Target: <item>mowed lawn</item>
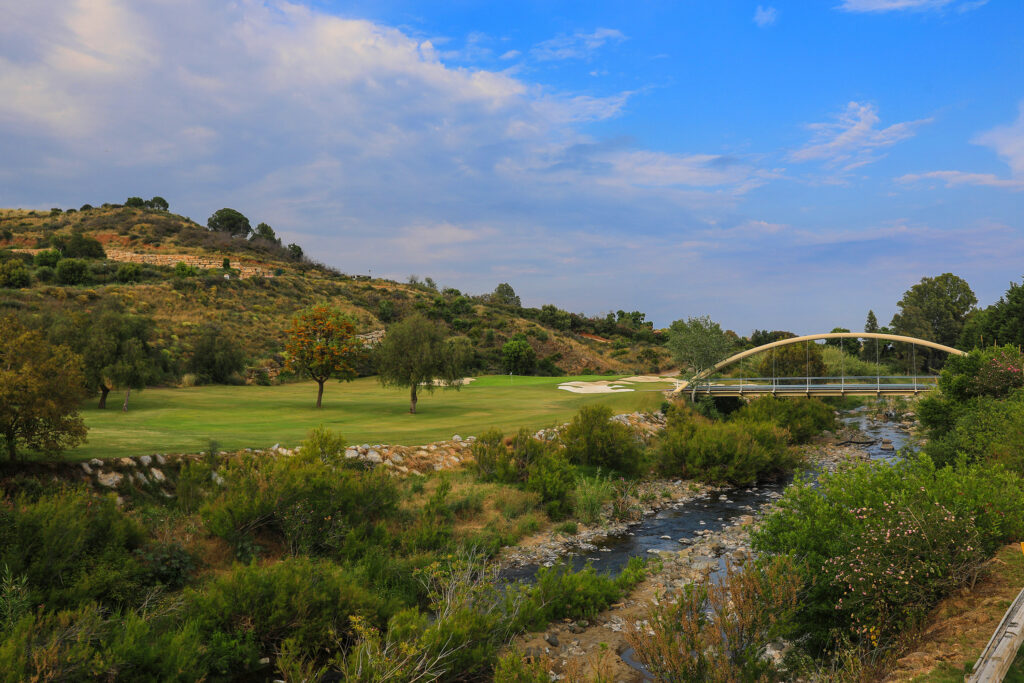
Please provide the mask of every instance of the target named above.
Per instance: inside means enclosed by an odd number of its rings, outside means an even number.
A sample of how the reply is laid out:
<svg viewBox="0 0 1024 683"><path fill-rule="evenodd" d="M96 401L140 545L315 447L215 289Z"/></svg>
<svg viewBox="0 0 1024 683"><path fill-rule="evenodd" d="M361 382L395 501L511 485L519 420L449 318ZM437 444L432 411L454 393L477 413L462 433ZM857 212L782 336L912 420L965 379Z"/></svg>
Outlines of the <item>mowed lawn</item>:
<svg viewBox="0 0 1024 683"><path fill-rule="evenodd" d="M104 458L157 453L175 453L204 451L212 438L224 449L263 448L278 444L295 447L319 423L340 432L348 443L420 445L449 438L454 435L477 435L493 426L509 433L523 426L533 430L566 422L583 404L606 403L618 413L659 409L668 383L634 384L635 391L605 394L579 394L557 389L559 383L574 380L609 380L613 377L483 377L457 391L438 389L432 394L420 390L416 415L409 414L408 390L382 389L375 378L362 378L350 383L329 382L325 387L323 409L315 410L316 384L311 382L273 386L214 386L163 389L155 387L131 394L128 413L120 411L123 394L110 393L107 410L97 410L95 399L83 404L82 414L89 429L87 443L65 454L70 459Z"/></svg>

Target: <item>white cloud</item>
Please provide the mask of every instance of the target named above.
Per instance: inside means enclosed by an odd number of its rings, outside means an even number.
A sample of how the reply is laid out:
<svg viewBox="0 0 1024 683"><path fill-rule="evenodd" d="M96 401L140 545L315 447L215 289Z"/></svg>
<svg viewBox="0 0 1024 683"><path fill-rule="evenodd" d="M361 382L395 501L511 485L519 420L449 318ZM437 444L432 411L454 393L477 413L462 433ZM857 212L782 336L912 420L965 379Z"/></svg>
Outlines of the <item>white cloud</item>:
<svg viewBox="0 0 1024 683"><path fill-rule="evenodd" d="M978 8L987 3L988 0L966 0L962 1L956 0L843 0L840 9L850 12L875 13L907 10L916 11L940 10L954 7L959 11L967 11Z"/></svg>
<svg viewBox="0 0 1024 683"><path fill-rule="evenodd" d="M764 28L772 25L776 22L778 13L776 8L772 7L763 7L758 4L753 19L754 23L759 27Z"/></svg>
<svg viewBox="0 0 1024 683"><path fill-rule="evenodd" d="M807 128L813 132L812 140L805 146L788 154L791 160L797 162L820 161L827 167L847 171L874 162L881 158L879 151L914 136L917 128L932 121L927 119L897 123L883 128L878 127L880 118L874 105L850 101L844 111L839 114L834 122L809 124Z"/></svg>
<svg viewBox="0 0 1024 683"><path fill-rule="evenodd" d="M550 61L576 59L588 59L598 50L609 43L619 43L626 40L626 36L616 29L598 28L590 33L577 32L570 35L561 35L538 44L531 49L530 53L533 58L539 61Z"/></svg>
<svg viewBox="0 0 1024 683"><path fill-rule="evenodd" d="M897 181L907 183L929 180L943 181L947 187L962 185L984 186L1019 191L1024 190L1024 100L1019 105L1018 118L1014 123L994 128L975 137L973 143L991 148L1009 166L1010 174L1009 178L990 173L967 172L958 170L941 170L910 174L899 177Z"/></svg>

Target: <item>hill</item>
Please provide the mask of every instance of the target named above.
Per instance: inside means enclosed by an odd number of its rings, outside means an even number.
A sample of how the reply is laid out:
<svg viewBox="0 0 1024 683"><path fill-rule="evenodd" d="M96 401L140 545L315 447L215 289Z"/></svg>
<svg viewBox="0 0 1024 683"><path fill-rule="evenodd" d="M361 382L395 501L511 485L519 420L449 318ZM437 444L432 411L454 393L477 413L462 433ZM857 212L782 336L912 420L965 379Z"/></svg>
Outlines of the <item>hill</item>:
<svg viewBox="0 0 1024 683"><path fill-rule="evenodd" d="M44 328L56 315L93 310L115 301L130 311L153 318L157 345L168 358L172 382L182 380L182 360L188 357L201 329L211 324L221 327L242 349L248 361L247 381L274 379L282 373L285 330L296 312L313 303L327 302L353 317L362 333L373 333L417 310L445 324L452 335L464 335L473 342L476 370L487 373L502 372L502 346L518 334L536 351L536 374L631 373L665 370L669 362L661 340L639 312L590 317L549 307L522 308L510 286L501 284L493 294L473 295L412 278L406 283L343 274L306 256L298 245L283 245L264 223L249 237L207 228L186 217L137 202L134 206L110 205L44 212L0 208L0 311L14 312ZM60 260L83 260L78 269L61 266Z"/></svg>

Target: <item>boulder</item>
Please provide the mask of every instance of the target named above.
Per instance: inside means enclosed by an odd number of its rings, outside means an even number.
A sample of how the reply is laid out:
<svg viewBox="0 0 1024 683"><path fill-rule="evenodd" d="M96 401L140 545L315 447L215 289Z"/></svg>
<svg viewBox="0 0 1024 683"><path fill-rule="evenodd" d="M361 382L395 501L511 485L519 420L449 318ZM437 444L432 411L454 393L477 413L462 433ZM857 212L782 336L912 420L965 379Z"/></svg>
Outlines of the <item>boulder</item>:
<svg viewBox="0 0 1024 683"><path fill-rule="evenodd" d="M154 467L150 471L150 475L154 482L165 482L166 478L162 471Z"/></svg>
<svg viewBox="0 0 1024 683"><path fill-rule="evenodd" d="M80 465L83 471L86 475L90 475L93 473L92 469L89 465L88 463L82 462Z"/></svg>
<svg viewBox="0 0 1024 683"><path fill-rule="evenodd" d="M97 473L97 480L100 485L110 488L115 488L120 484L124 476L117 472L101 472L103 471Z"/></svg>
<svg viewBox="0 0 1024 683"><path fill-rule="evenodd" d="M90 460L88 464L92 466L97 468L102 467L103 463L103 461L97 458L94 458Z"/></svg>
<svg viewBox="0 0 1024 683"><path fill-rule="evenodd" d="M135 467L137 463L131 458L125 457L118 460L118 461L122 466L131 467Z"/></svg>
<svg viewBox="0 0 1024 683"><path fill-rule="evenodd" d="M138 461L144 466L148 467L152 461L152 457L148 455L143 455L138 458Z"/></svg>

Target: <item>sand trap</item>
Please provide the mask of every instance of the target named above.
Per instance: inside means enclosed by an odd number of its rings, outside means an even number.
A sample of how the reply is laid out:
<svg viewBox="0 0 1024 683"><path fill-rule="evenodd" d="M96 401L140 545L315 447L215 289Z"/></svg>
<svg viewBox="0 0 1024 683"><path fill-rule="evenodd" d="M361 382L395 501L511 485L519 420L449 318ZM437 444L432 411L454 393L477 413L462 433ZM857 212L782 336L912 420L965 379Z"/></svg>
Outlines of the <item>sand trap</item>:
<svg viewBox="0 0 1024 683"><path fill-rule="evenodd" d="M457 380L454 384L462 385L466 385L471 383L477 379L472 377L471 377L468 377ZM445 382L440 379L436 379L432 381L434 386L444 386Z"/></svg>
<svg viewBox="0 0 1024 683"><path fill-rule="evenodd" d="M676 381L676 377L672 377L649 375L642 375L640 376L636 376L624 378L617 381L621 382L642 383L672 382Z"/></svg>
<svg viewBox="0 0 1024 683"><path fill-rule="evenodd" d="M634 391L634 389L624 386L617 382L601 381L588 382L578 381L562 383L556 388L576 393L586 394L603 393L610 393L629 392Z"/></svg>

